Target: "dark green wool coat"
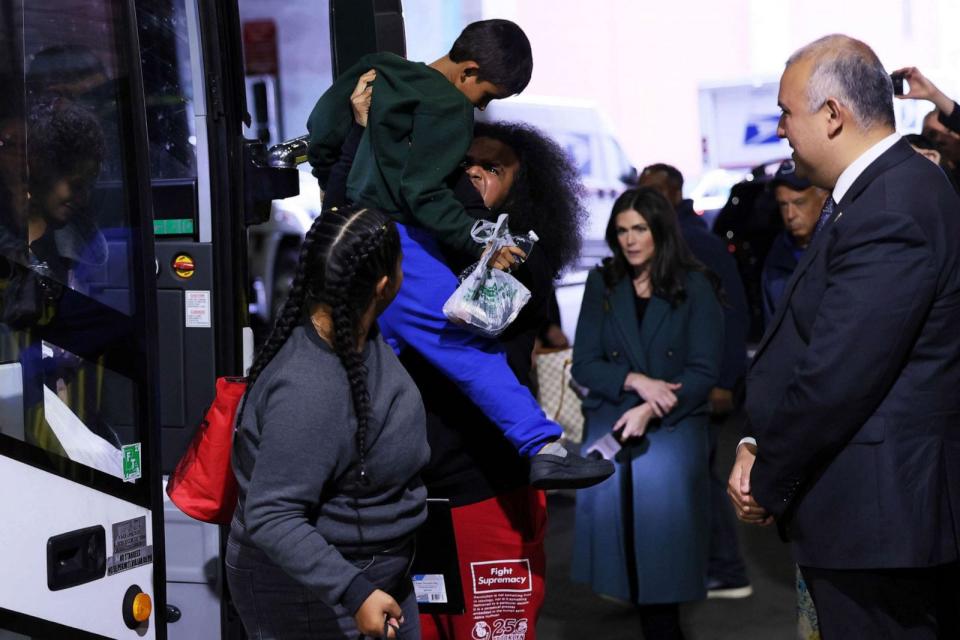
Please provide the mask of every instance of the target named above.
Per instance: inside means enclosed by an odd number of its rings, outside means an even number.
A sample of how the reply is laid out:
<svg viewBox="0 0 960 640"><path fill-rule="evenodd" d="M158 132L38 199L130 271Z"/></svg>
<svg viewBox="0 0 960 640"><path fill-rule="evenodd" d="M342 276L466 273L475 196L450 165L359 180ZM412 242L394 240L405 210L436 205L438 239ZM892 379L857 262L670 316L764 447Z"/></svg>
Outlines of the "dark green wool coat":
<svg viewBox="0 0 960 640"><path fill-rule="evenodd" d="M676 394L679 403L662 421L652 420L644 437L624 447L617 457L615 475L601 484L577 492L573 579L590 584L596 592L643 604L691 601L704 598L709 536L709 458L707 398L718 381L723 348L723 313L714 290L702 273L688 273L685 286L687 297L674 308L664 298L651 297L642 321L638 324L632 283L626 277L607 292L600 270L592 270L588 277L574 345L572 376L591 391L582 403L585 417L584 447L609 431L624 412L642 402L637 393L622 390L628 372L640 372L652 378L683 384Z"/></svg>

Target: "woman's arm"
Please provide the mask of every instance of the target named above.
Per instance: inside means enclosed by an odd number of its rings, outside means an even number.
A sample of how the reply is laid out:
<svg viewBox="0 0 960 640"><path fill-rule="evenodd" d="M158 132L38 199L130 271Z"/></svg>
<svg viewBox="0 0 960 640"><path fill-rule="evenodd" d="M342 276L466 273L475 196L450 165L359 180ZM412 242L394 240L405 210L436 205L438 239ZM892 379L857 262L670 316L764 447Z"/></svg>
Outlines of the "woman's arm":
<svg viewBox="0 0 960 640"><path fill-rule="evenodd" d="M337 162L330 168L327 181L327 188L323 191L322 206L323 211L327 211L332 208L348 205L348 201L346 193L348 177L365 128L354 122L341 148L341 154Z"/></svg>
<svg viewBox="0 0 960 640"><path fill-rule="evenodd" d="M347 181L367 123L372 96L372 83L376 76L375 69L370 69L359 78L350 97L350 101L354 120L345 139L342 144L338 160L329 170L323 195L322 207L324 211L348 204L347 193Z"/></svg>
<svg viewBox="0 0 960 640"><path fill-rule="evenodd" d="M589 273L586 284L574 342L572 376L579 384L589 388L591 394L596 394L611 402L618 402L623 398L625 381L630 371L628 362L616 363L609 361L602 343L602 328L609 301L605 299L602 275L597 268Z"/></svg>
<svg viewBox="0 0 960 640"><path fill-rule="evenodd" d="M308 158L321 187L326 190L330 171L341 155L341 147L354 119L349 102L357 84L357 80L371 69L373 62L380 54L371 54L364 57L334 81L319 99L311 112L307 125L309 135Z"/></svg>

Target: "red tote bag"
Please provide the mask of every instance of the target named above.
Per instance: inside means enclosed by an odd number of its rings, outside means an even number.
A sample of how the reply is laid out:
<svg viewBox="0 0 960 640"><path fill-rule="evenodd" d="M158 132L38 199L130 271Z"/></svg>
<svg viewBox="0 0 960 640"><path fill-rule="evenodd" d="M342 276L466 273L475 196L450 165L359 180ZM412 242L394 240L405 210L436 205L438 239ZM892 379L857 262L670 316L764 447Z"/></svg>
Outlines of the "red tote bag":
<svg viewBox="0 0 960 640"><path fill-rule="evenodd" d="M217 378L215 398L185 453L170 476L167 485L167 493L172 502L185 514L200 521L217 524L230 524L237 501L237 483L231 467L231 454L235 418L247 385L244 378L230 377Z"/></svg>

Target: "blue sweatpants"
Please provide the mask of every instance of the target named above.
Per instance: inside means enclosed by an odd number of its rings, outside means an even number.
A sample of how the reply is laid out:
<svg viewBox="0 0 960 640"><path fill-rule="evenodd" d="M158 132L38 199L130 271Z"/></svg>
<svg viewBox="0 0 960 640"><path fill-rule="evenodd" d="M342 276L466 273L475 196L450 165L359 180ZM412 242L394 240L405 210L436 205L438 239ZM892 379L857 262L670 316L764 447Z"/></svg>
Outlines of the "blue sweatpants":
<svg viewBox="0 0 960 640"><path fill-rule="evenodd" d="M384 337L398 352L405 348L413 348L461 389L505 435L522 455L532 456L547 442L562 436L562 428L547 418L528 388L518 382L499 343L450 322L442 312L443 305L458 286L458 280L444 261L436 240L425 229L398 224L402 247L404 280L396 299L379 318L379 326Z"/></svg>

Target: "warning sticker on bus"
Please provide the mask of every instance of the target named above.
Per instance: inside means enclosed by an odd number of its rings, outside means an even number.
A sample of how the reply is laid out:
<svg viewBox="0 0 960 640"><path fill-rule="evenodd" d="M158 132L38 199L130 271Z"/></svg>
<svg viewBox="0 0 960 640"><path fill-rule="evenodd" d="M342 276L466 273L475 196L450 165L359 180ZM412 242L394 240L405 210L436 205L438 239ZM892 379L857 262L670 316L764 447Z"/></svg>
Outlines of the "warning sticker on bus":
<svg viewBox="0 0 960 640"><path fill-rule="evenodd" d="M112 524L113 554L107 558L107 574L111 575L147 564L152 563L153 559L152 545L147 545L146 516L136 518Z"/></svg>
<svg viewBox="0 0 960 640"><path fill-rule="evenodd" d="M153 559L153 554L152 545L146 547L140 548L114 555L107 559L107 575L111 576L123 571L127 571L146 564L152 563Z"/></svg>

